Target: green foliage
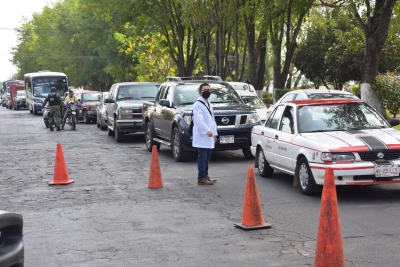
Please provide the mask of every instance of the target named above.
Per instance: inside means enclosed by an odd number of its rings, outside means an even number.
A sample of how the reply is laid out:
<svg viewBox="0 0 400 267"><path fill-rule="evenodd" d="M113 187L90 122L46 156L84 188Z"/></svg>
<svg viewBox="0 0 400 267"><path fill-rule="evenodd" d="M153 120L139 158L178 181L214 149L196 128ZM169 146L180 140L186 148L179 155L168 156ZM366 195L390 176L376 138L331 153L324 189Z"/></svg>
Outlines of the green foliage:
<svg viewBox="0 0 400 267"><path fill-rule="evenodd" d="M361 97L361 95L360 84L358 83L353 83L355 84L351 85L350 90L350 92L359 97Z"/></svg>
<svg viewBox="0 0 400 267"><path fill-rule="evenodd" d="M400 111L400 75L392 72L389 72L384 75L378 75L375 81L372 85L372 88L381 100L385 106L388 111L395 117Z"/></svg>
<svg viewBox="0 0 400 267"><path fill-rule="evenodd" d="M268 106L268 105L273 104L273 95L268 92L269 91L263 91L263 97L262 99L264 104Z"/></svg>

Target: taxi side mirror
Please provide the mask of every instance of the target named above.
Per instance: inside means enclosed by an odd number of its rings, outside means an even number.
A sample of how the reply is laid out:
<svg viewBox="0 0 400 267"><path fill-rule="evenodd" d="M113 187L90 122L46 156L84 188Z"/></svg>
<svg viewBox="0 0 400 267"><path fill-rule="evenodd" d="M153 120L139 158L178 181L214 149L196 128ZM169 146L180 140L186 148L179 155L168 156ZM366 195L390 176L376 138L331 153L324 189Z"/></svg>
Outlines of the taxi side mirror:
<svg viewBox="0 0 400 267"><path fill-rule="evenodd" d="M393 119L388 120L389 124L393 127L394 126L396 126L400 124L400 120L395 118L391 118Z"/></svg>

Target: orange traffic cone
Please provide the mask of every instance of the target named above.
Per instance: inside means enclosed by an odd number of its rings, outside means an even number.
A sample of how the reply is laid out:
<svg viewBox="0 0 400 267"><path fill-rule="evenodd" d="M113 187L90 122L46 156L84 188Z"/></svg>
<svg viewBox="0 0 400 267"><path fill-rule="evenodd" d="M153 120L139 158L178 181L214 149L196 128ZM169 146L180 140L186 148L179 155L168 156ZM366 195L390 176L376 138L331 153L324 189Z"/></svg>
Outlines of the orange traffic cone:
<svg viewBox="0 0 400 267"><path fill-rule="evenodd" d="M234 225L244 230L252 230L271 227L272 224L265 223L259 196L258 191L257 185L254 173L254 170L252 166L248 166L248 171L246 181L246 185L244 201L242 220L242 223L235 223Z"/></svg>
<svg viewBox="0 0 400 267"><path fill-rule="evenodd" d="M60 185L69 184L74 182L74 180L69 180L68 172L64 158L61 143L57 143L56 158L54 169L54 175L53 182L50 182L47 184L52 185Z"/></svg>
<svg viewBox="0 0 400 267"><path fill-rule="evenodd" d="M154 145L153 144L152 151L152 158L150 166L150 171L148 184L148 188L152 189L157 188L163 188L162 176L161 173L159 161L158 156L157 147Z"/></svg>
<svg viewBox="0 0 400 267"><path fill-rule="evenodd" d="M346 266L345 262L341 231L340 226L340 222L337 199L335 182L334 181L334 175L332 167L326 170L321 202L320 215L315 257L314 267L342 267Z"/></svg>

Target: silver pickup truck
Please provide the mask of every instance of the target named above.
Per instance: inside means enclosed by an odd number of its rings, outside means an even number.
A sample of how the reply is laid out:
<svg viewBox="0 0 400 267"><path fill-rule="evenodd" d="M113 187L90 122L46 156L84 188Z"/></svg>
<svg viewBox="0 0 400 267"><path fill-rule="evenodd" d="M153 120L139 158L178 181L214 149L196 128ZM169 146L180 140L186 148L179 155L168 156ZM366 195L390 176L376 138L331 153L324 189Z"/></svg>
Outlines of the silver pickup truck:
<svg viewBox="0 0 400 267"><path fill-rule="evenodd" d="M108 98L106 98L104 102L106 106L107 128L109 136L115 136L116 142L121 142L125 134L140 132L144 132L142 125L142 107L145 100L154 100L160 84L155 82L124 82L122 83L117 83L112 85L109 91Z"/></svg>

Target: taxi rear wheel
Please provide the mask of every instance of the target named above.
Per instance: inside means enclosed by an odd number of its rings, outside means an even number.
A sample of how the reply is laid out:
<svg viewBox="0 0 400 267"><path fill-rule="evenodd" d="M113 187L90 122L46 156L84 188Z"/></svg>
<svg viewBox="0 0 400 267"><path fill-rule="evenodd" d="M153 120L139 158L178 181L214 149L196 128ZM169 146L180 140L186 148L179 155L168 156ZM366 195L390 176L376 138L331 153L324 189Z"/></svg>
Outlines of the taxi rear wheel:
<svg viewBox="0 0 400 267"><path fill-rule="evenodd" d="M258 159L258 170L261 176L264 177L270 177L273 175L274 169L270 167L269 163L266 161L263 149L259 148L257 157Z"/></svg>
<svg viewBox="0 0 400 267"><path fill-rule="evenodd" d="M297 168L297 172L299 179L300 184L300 188L303 194L308 195L314 195L318 193L320 188L315 182L314 178L308 163L307 159L303 156L299 161Z"/></svg>

